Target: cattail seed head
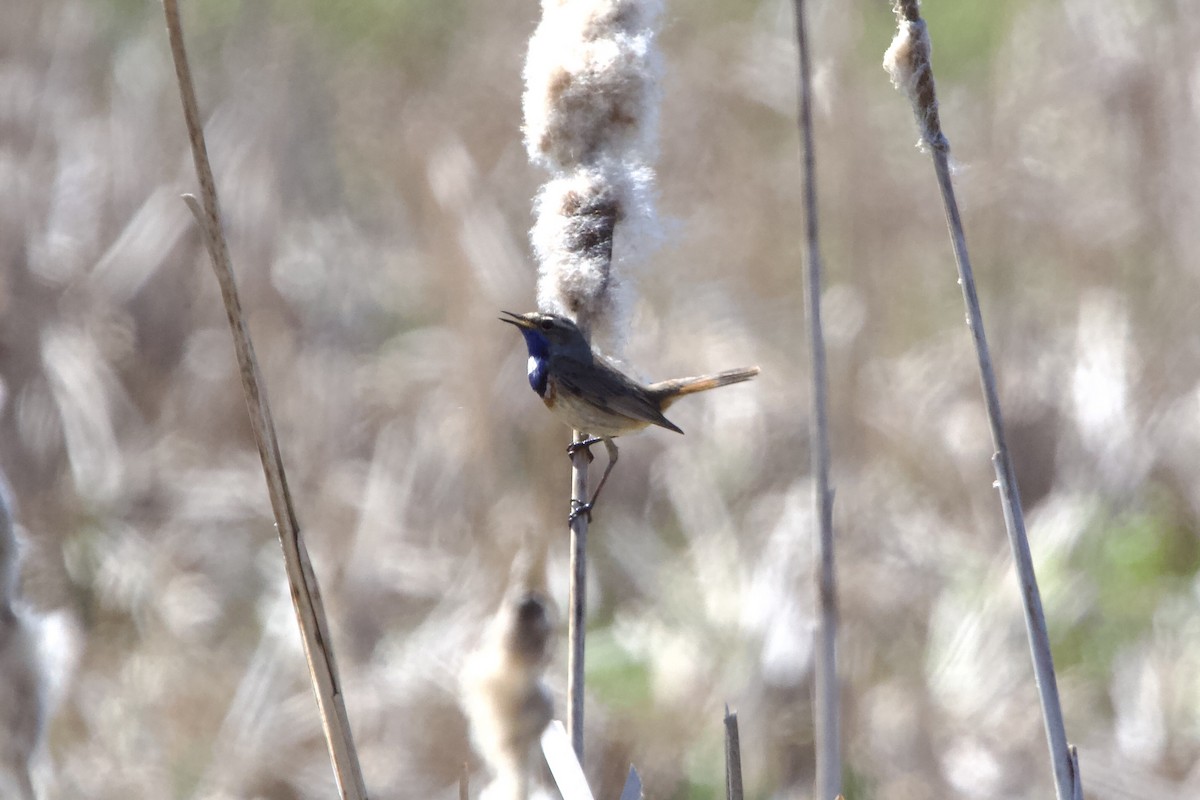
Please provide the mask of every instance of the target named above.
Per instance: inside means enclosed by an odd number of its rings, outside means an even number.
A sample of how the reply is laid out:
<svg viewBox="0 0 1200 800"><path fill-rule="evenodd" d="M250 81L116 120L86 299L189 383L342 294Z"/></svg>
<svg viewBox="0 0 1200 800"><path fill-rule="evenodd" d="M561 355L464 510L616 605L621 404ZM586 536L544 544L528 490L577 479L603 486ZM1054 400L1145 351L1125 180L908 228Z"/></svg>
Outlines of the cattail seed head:
<svg viewBox="0 0 1200 800"><path fill-rule="evenodd" d="M659 3L630 0L593 0L588 2L556 0L544 0L542 20L531 39L525 69L526 88L524 102L526 144L531 160L559 173L617 155L639 153L649 159L657 126L658 89L661 64L654 46L655 24L661 9Z"/></svg>
<svg viewBox="0 0 1200 800"><path fill-rule="evenodd" d="M894 7L898 22L897 33L885 54L883 64L895 87L906 94L912 103L921 133L921 145L940 150L948 149L948 144L941 130L936 93L931 64L931 42L925 21L920 19L917 0L897 0Z"/></svg>
<svg viewBox="0 0 1200 800"><path fill-rule="evenodd" d="M651 190L657 119L660 59L654 46L662 3L657 0L543 0L543 18L530 42L525 70L524 129L530 160L549 169L551 176L537 197L531 240L539 263L538 302L540 309L569 316L590 336L593 332L612 350L620 348L632 294L625 279L626 268L642 254L639 246L657 239ZM622 239L614 257L614 239L619 228Z"/></svg>

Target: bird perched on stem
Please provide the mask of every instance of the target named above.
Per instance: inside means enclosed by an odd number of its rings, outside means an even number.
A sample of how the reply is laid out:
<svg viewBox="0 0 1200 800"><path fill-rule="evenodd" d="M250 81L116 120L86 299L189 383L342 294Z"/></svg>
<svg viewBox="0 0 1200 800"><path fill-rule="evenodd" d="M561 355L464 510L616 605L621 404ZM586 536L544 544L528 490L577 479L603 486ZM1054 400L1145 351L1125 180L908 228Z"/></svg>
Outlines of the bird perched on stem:
<svg viewBox="0 0 1200 800"><path fill-rule="evenodd" d="M519 314L502 311L507 316L500 319L521 329L528 351L528 377L531 387L558 418L587 437L569 446L569 455L602 441L609 455L609 462L590 500L572 509L570 520L590 512L618 458L615 437L656 425L683 434L682 430L664 416L663 412L682 396L748 380L760 373L758 366L730 370L710 375L673 379L645 385L629 377L592 350L586 338L574 322L564 316L538 312Z"/></svg>

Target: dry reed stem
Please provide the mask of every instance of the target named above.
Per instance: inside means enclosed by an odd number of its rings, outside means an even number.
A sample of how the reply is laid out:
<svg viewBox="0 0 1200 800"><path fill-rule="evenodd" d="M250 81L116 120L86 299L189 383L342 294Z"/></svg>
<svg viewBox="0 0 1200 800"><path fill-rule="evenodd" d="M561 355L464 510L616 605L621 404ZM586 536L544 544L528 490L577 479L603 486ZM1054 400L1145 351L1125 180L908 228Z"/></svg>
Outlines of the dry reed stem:
<svg viewBox="0 0 1200 800"><path fill-rule="evenodd" d="M38 619L23 602L18 591L22 544L14 499L10 493L6 477L0 471L0 787L15 793L22 800L36 800L33 776L35 762L44 745L46 721L48 715L47 674L50 664L43 654Z"/></svg>
<svg viewBox="0 0 1200 800"><path fill-rule="evenodd" d="M912 102L924 143L930 150L943 203L967 312L967 322L974 341L988 420L995 451L992 457L1003 513L1018 576L1028 637L1052 763L1058 800L1073 800L1083 795L1077 760L1068 746L1045 617L1035 575L1016 479L1006 441L997 388L960 214L953 187L949 157L949 144L941 128L931 64L929 41L925 23L920 17L918 0L896 0L894 7L900 30L884 61L897 87L905 91Z"/></svg>
<svg viewBox="0 0 1200 800"><path fill-rule="evenodd" d="M185 50L177 0L164 0L164 11L181 98L203 204L190 195L183 196L202 229L227 312L254 437L259 452L281 542L292 599L340 795L347 800L365 799L367 794L351 733L318 584L301 534L287 484L271 414L238 295L226 241L224 237L214 181L199 116L198 105Z"/></svg>
<svg viewBox="0 0 1200 800"><path fill-rule="evenodd" d="M586 598L588 513L576 515L570 522L570 565L568 642L567 731L577 758L582 764L584 757L584 706L585 684L584 678L586 625ZM571 490L572 506L588 502L588 451L577 450L572 457L572 469ZM582 441L587 434L575 430L572 441Z"/></svg>
<svg viewBox="0 0 1200 800"><path fill-rule="evenodd" d="M821 267L815 169L816 165L812 118L812 86L811 63L804 16L804 0L795 0L795 19L799 66L799 127L803 144L806 254L805 286L806 312L809 324L809 351L811 367L811 394L810 429L814 516L817 521L815 577L818 613L814 690L814 732L816 744L816 789L818 798L832 798L841 793L842 779L839 682L837 671L837 635L838 613L832 518L833 495L829 482L830 459L827 411L827 368L821 316Z"/></svg>
<svg viewBox="0 0 1200 800"><path fill-rule="evenodd" d="M727 705L724 719L725 735L726 777L727 800L743 800L744 796L739 733L736 711L731 713Z"/></svg>

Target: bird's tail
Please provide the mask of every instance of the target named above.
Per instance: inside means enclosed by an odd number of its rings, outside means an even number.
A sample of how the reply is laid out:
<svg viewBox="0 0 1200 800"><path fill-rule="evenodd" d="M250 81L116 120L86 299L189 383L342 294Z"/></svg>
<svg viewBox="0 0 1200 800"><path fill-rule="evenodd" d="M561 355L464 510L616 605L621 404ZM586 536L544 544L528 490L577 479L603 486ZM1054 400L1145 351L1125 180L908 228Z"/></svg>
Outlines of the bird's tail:
<svg viewBox="0 0 1200 800"><path fill-rule="evenodd" d="M733 369L710 375L695 377L687 377L663 381L651 384L646 387L649 393L659 401L664 409L678 398L687 395L749 380L759 374L761 368L755 366L745 368Z"/></svg>

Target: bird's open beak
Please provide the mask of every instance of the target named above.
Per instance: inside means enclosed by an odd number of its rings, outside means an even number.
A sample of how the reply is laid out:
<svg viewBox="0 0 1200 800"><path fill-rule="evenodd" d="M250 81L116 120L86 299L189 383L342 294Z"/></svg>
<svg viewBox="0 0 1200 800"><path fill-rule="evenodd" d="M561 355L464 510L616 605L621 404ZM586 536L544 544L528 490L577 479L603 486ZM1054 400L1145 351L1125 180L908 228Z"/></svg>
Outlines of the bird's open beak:
<svg viewBox="0 0 1200 800"><path fill-rule="evenodd" d="M499 317L500 320L514 325L522 329L528 329L533 327L533 323L528 320L525 316L506 311L500 311L508 317Z"/></svg>

